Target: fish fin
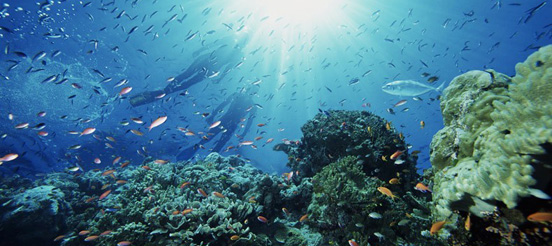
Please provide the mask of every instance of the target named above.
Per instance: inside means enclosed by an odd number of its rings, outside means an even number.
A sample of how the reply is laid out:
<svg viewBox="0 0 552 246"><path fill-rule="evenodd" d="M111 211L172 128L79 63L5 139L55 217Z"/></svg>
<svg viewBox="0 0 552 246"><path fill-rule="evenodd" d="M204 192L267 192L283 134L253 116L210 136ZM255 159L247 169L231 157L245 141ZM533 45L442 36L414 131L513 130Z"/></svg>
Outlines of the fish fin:
<svg viewBox="0 0 552 246"><path fill-rule="evenodd" d="M447 81L444 81L441 85L436 88L436 89L438 92L442 92L445 87L445 85Z"/></svg>

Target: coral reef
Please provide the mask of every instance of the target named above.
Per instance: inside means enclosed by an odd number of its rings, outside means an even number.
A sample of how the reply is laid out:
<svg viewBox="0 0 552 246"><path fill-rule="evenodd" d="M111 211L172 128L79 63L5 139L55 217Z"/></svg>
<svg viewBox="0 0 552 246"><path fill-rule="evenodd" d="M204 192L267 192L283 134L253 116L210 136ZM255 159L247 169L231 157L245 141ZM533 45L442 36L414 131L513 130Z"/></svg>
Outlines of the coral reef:
<svg viewBox="0 0 552 246"><path fill-rule="evenodd" d="M550 56L552 46L547 46L529 57L527 61L516 66L517 75L511 79L504 75L491 71L472 71L455 78L444 92L441 105L445 127L436 134L431 145L431 159L435 172L434 198L437 202L434 212L441 219L449 217L452 213L451 206L457 205L461 209L471 209L473 214L489 210L483 201L472 201L475 199L501 201L509 208L515 207L520 196L525 197L531 194L531 187L538 183L532 176L535 169L531 154L541 154L545 151L540 145L552 141L552 93L542 93L552 90L549 82L552 77L551 68L552 60ZM456 202L469 199L467 203ZM543 183L549 183L549 177ZM545 188L542 184L536 188Z"/></svg>
<svg viewBox="0 0 552 246"><path fill-rule="evenodd" d="M305 223L319 231L326 237L328 243L335 242L340 245L345 243L349 239L354 238L360 245L379 244L386 245L395 242L411 242L415 241L421 244L433 243L439 245L430 238L421 238L418 230L410 230L411 227L420 228L427 228L431 225L429 219L425 218L429 216L428 201L420 198L413 202L411 193L407 196L400 198L393 199L383 194L376 189L387 185L392 192L400 187L396 185L388 185L376 177L366 175L362 170L362 164L358 162L356 157L348 156L326 166L313 177L314 192L312 196L312 201L308 208L308 219ZM419 203L425 211L412 207L411 203ZM412 216L417 212L419 216Z"/></svg>
<svg viewBox="0 0 552 246"><path fill-rule="evenodd" d="M0 223L7 226L3 226L0 234L3 238L1 245L6 245L31 244L37 241L50 241L52 237L56 236L58 231L66 229L65 224L65 220L70 214L70 204L65 201L64 193L54 186L45 185L32 188L20 193L14 193L8 200L3 202L0 210L1 218Z"/></svg>
<svg viewBox="0 0 552 246"><path fill-rule="evenodd" d="M407 153L407 147L401 134L394 129L391 123L378 116L366 111L329 110L318 113L315 117L304 124L301 128L303 135L300 141L277 145L274 149L285 151L288 155L288 166L293 170L298 170L301 176L312 177L325 166L345 156L355 156L363 163L362 170L368 174L376 174L384 180L388 180L396 176L396 172L400 172L404 169L413 169L417 159ZM394 165L395 160L389 158L397 151L404 153L398 158L405 162L399 165ZM405 175L403 184L412 181L410 175Z"/></svg>
<svg viewBox="0 0 552 246"><path fill-rule="evenodd" d="M482 71L471 71L455 78L443 93L441 104L445 126L434 137L431 144L431 160L433 167L434 178L432 215L436 221L445 220L451 221L451 228L470 212L481 225L472 230L472 237L467 237L458 229L453 234L452 243L462 245L478 245L492 239L498 245L529 245L545 241L542 235L525 233L521 231L532 231L536 225L525 220L526 215L549 208L551 204L545 191L551 191L551 167L550 163L552 152L552 83L552 46L546 46L528 57L526 61L516 65L516 75L511 78L492 70Z"/></svg>
<svg viewBox="0 0 552 246"><path fill-rule="evenodd" d="M34 207L42 213L35 216L52 220L42 229L28 221L20 221L41 237L25 241L15 238L6 245L33 244L70 246L91 244L114 245L122 241L129 241L135 245L342 245L352 238L362 245L405 245L412 243L442 245L433 238L420 236L421 228L430 228L429 207L430 195L413 190L420 176L415 171L415 157L407 153L407 148L401 136L394 131L388 122L367 112L330 111L319 115L303 127L305 135L302 141L291 141L279 146L289 154L292 171L281 176L265 174L236 156L225 157L213 152L201 161L168 163L148 157L141 166L111 166L104 170L76 171L49 174L33 182L14 179L2 180L0 216L7 218L22 206ZM402 160L404 164L394 164L390 157L394 152ZM320 155L325 148L333 149L326 154ZM336 122L350 122L336 126ZM326 143L315 143L326 139ZM16 224L12 220L5 224Z"/></svg>

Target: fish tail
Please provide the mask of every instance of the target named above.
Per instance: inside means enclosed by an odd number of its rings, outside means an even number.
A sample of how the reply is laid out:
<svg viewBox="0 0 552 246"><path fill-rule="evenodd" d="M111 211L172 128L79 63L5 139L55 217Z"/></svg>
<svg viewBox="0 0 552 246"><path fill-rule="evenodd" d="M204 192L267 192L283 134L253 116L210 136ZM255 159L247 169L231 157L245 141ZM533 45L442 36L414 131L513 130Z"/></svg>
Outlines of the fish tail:
<svg viewBox="0 0 552 246"><path fill-rule="evenodd" d="M436 89L438 92L442 92L445 87L446 81L444 81L441 85L436 88Z"/></svg>

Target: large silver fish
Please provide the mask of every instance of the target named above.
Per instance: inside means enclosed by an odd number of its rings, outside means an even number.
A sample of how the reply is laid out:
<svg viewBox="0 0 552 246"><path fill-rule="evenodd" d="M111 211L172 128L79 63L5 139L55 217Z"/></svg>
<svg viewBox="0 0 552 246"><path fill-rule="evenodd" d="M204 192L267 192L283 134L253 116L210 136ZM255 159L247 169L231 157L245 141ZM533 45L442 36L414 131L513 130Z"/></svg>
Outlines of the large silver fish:
<svg viewBox="0 0 552 246"><path fill-rule="evenodd" d="M399 80L397 81L390 82L382 86L383 91L389 94L403 96L418 96L424 94L428 92L433 91L441 92L446 82L443 82L440 86L436 88L416 81L410 80Z"/></svg>

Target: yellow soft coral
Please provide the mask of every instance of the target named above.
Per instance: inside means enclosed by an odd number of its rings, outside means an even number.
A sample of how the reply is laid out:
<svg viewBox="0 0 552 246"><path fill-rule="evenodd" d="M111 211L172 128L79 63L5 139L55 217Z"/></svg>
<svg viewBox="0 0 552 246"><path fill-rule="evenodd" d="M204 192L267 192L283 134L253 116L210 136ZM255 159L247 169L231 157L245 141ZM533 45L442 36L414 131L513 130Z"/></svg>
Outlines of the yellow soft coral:
<svg viewBox="0 0 552 246"><path fill-rule="evenodd" d="M546 46L533 54L524 62L516 65L516 76L511 78L491 70L485 71L471 71L455 78L444 92L441 104L445 125L433 138L431 146L431 160L435 173L434 197L435 204L433 212L439 220L451 215L451 209L470 209L474 212L490 209L481 200L500 201L510 208L515 207L519 197L529 196L536 181L532 175L534 170L531 164L531 156L523 153L539 154L544 152L540 145L547 142L552 142L552 46Z"/></svg>

